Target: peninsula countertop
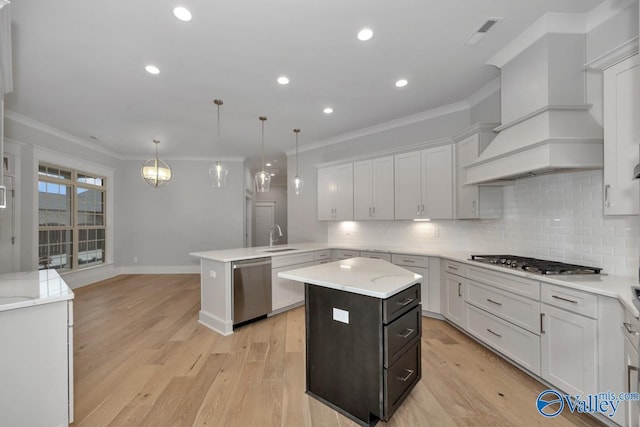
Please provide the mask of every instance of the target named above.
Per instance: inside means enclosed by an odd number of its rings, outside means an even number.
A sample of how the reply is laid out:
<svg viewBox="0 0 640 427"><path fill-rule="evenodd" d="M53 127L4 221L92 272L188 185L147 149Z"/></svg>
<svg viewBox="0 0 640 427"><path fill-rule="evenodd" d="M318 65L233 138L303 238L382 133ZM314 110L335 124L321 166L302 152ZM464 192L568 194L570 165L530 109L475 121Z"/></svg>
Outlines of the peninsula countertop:
<svg viewBox="0 0 640 427"><path fill-rule="evenodd" d="M383 260L359 257L277 273L279 277L296 281L383 299L388 298L406 289L419 282L422 276Z"/></svg>
<svg viewBox="0 0 640 427"><path fill-rule="evenodd" d="M0 274L0 311L3 311L73 299L74 294L61 277L56 270L51 269L49 270L44 270L4 274Z"/></svg>

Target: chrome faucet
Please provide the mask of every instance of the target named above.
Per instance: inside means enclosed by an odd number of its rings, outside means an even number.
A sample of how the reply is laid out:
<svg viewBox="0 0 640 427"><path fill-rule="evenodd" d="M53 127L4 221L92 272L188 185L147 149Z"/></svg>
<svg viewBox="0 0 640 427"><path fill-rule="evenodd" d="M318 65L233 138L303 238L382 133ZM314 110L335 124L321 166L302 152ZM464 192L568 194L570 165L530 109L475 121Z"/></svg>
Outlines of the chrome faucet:
<svg viewBox="0 0 640 427"><path fill-rule="evenodd" d="M273 243L278 241L277 237L276 240L275 238L274 240L273 235L277 228L279 236L280 237L284 236L283 235L282 231L279 225L276 224L276 225L269 230L269 247L272 248L273 248Z"/></svg>

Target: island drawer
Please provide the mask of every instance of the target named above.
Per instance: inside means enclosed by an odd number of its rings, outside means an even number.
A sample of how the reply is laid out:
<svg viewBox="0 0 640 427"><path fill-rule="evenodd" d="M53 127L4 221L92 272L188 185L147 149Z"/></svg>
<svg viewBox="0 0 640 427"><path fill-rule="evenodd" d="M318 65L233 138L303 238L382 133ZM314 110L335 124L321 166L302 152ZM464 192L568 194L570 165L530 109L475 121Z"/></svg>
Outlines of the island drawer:
<svg viewBox="0 0 640 427"><path fill-rule="evenodd" d="M384 327L384 339L386 344L384 358L384 367L387 368L394 363L410 344L421 336L421 328L422 324L421 317L421 306L419 305L414 308L390 324Z"/></svg>
<svg viewBox="0 0 640 427"><path fill-rule="evenodd" d="M416 284L394 295L383 301L383 323L388 324L401 315L420 303L420 284Z"/></svg>
<svg viewBox="0 0 640 427"><path fill-rule="evenodd" d="M391 262L391 254L382 252L371 252L361 251L359 256L363 257L375 259L379 259L384 260L388 262Z"/></svg>
<svg viewBox="0 0 640 427"><path fill-rule="evenodd" d="M396 265L403 266L413 267L428 268L428 257L420 256L409 255L397 254L392 254L392 263Z"/></svg>
<svg viewBox="0 0 640 427"><path fill-rule="evenodd" d="M417 340L414 344L410 346L390 368L384 370L384 386L385 392L384 407L382 419L387 421L390 418L421 377L421 366L420 361L421 353L420 340Z"/></svg>
<svg viewBox="0 0 640 427"><path fill-rule="evenodd" d="M284 256L276 256L272 257L272 268L277 268L296 265L301 264L309 263L314 261L314 253L303 253L301 254L292 255Z"/></svg>

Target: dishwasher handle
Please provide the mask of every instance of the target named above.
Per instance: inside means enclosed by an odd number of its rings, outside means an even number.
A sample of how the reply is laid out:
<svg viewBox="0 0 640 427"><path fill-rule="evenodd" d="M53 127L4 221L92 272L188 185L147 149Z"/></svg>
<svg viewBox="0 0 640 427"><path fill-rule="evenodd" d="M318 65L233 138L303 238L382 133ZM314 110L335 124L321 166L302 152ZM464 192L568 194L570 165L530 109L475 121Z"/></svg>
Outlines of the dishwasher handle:
<svg viewBox="0 0 640 427"><path fill-rule="evenodd" d="M244 268L260 266L265 265L271 265L271 258L261 258L256 260L238 261L233 263L233 269Z"/></svg>

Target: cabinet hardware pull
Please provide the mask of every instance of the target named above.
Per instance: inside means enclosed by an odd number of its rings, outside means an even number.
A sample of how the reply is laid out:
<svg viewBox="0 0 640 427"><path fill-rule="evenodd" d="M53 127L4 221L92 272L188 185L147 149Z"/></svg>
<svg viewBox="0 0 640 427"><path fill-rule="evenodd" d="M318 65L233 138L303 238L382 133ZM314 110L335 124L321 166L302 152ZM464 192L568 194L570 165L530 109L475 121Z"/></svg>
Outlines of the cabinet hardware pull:
<svg viewBox="0 0 640 427"><path fill-rule="evenodd" d="M403 333L399 333L398 335L403 338L406 338L410 336L416 330L409 328L408 328L403 331Z"/></svg>
<svg viewBox="0 0 640 427"><path fill-rule="evenodd" d="M417 207L417 211L416 216L420 216L420 206L418 203Z"/></svg>
<svg viewBox="0 0 640 427"><path fill-rule="evenodd" d="M457 271L458 269L458 268L451 265L447 265L447 268L451 270Z"/></svg>
<svg viewBox="0 0 640 427"><path fill-rule="evenodd" d="M627 365L627 392L631 392L632 389L631 388L632 381L631 380L631 375L632 371L637 372L639 371L639 368L633 365Z"/></svg>
<svg viewBox="0 0 640 427"><path fill-rule="evenodd" d="M492 334L500 338L502 337L502 335L495 332L488 328L486 330Z"/></svg>
<svg viewBox="0 0 640 427"><path fill-rule="evenodd" d="M458 282L458 296L461 297L462 297L461 288L461 284L462 283Z"/></svg>
<svg viewBox="0 0 640 427"><path fill-rule="evenodd" d="M640 333L637 331L633 330L632 326L631 324L627 322L623 322L623 324L629 334L636 336L640 335Z"/></svg>
<svg viewBox="0 0 640 427"><path fill-rule="evenodd" d="M472 204L473 206L473 212L476 216L478 214L477 203L476 199L475 201L474 199Z"/></svg>
<svg viewBox="0 0 640 427"><path fill-rule="evenodd" d="M424 217L424 210L425 212L424 204L420 205L422 206L421 212L422 210L422 214Z"/></svg>
<svg viewBox="0 0 640 427"><path fill-rule="evenodd" d="M375 206L371 209L373 209L373 216L374 218L376 214L375 210Z"/></svg>
<svg viewBox="0 0 640 427"><path fill-rule="evenodd" d="M574 304L578 304L578 301L573 300L561 297L554 295L552 295L552 299L553 298L567 302L573 303Z"/></svg>
<svg viewBox="0 0 640 427"><path fill-rule="evenodd" d="M399 379L401 381L405 382L413 375L414 371L414 370L405 369L406 373L407 372L409 373L407 374L403 377L398 376L397 379Z"/></svg>
<svg viewBox="0 0 640 427"><path fill-rule="evenodd" d="M398 305L405 306L409 304L415 300L414 298L405 298L404 300L400 301L397 302Z"/></svg>
<svg viewBox="0 0 640 427"><path fill-rule="evenodd" d="M604 192L605 206L607 207L611 207L612 205L612 204L609 200L609 191L611 187L611 185L610 184L606 184L604 188Z"/></svg>
<svg viewBox="0 0 640 427"><path fill-rule="evenodd" d="M542 334L546 333L545 332L543 328L543 318L545 315L545 313L540 313L540 333Z"/></svg>
<svg viewBox="0 0 640 427"><path fill-rule="evenodd" d="M406 263L415 263L415 260L411 260L403 259L402 261Z"/></svg>
<svg viewBox="0 0 640 427"><path fill-rule="evenodd" d="M495 301L489 298L485 299L489 302L499 306L502 306L502 303Z"/></svg>

